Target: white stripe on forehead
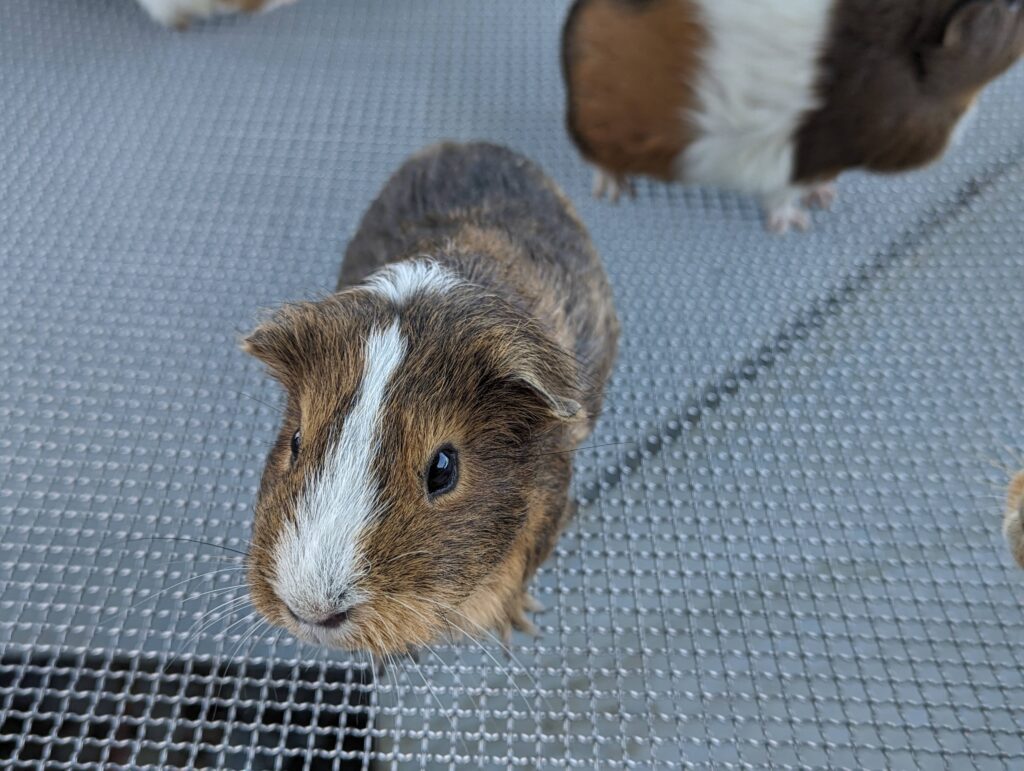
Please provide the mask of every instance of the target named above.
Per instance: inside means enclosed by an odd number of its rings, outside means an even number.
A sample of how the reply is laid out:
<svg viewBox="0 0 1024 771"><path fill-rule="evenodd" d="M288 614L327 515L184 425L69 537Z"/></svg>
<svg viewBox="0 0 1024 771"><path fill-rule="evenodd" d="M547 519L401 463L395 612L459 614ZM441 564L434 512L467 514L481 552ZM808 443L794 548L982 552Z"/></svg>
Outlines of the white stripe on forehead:
<svg viewBox="0 0 1024 771"><path fill-rule="evenodd" d="M397 305L402 306L414 295L421 292L444 293L459 283L459 278L434 260L422 258L391 264L375 272L363 284L364 288L386 298Z"/></svg>
<svg viewBox="0 0 1024 771"><path fill-rule="evenodd" d="M372 330L366 341L363 374L353 405L345 417L340 434L331 438L320 474L309 481L296 509L296 520L279 543L276 562L276 588L282 600L298 614L316 618L344 609L336 606L338 596L350 588L361 572L356 542L376 513L378 481L373 471L375 458L380 446L380 422L389 384L405 356L406 346L396 319L388 328Z"/></svg>

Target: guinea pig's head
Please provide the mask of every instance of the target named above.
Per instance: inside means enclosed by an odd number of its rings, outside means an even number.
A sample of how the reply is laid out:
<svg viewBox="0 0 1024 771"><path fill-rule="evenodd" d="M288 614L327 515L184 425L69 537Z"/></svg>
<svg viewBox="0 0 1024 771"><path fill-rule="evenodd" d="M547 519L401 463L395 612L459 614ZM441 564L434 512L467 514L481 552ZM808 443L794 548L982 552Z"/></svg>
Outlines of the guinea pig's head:
<svg viewBox="0 0 1024 771"><path fill-rule="evenodd" d="M433 262L409 262L387 267L362 284L321 301L287 305L245 338L243 348L266 364L287 394L282 426L266 462L255 510L247 577L254 606L271 622L312 643L384 654L403 651L453 632L475 633L494 624L505 594L522 591L525 566L553 535L538 513L560 485L563 504L570 467L564 439L585 416L577 393L575 361L534 322L506 301L465 282Z"/></svg>

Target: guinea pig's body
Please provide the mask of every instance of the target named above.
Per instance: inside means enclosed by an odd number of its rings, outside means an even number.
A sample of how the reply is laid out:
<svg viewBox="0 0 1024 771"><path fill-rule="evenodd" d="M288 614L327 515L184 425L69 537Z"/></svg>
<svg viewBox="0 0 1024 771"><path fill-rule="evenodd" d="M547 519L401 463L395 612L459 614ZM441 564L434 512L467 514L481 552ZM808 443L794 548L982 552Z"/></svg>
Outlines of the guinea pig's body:
<svg viewBox="0 0 1024 771"><path fill-rule="evenodd" d="M295 0L138 0L139 3L155 21L166 26L185 27L192 21L205 19L215 15L227 14L239 12L252 12L267 11L297 1Z"/></svg>
<svg viewBox="0 0 1024 771"><path fill-rule="evenodd" d="M1024 471L1020 471L1012 480L1009 488L1006 508L1004 516L1004 533L1007 539L1012 553L1017 563L1024 569Z"/></svg>
<svg viewBox="0 0 1024 771"><path fill-rule="evenodd" d="M320 302L287 306L248 337L244 347L266 363L286 388L288 401L280 436L268 459L256 508L249 573L253 603L269 620L312 642L385 654L408 649L446 635L528 627L522 613L532 604L525 587L573 511L569 496L572 452L594 427L616 351L618 324L603 267L569 202L534 164L504 148L483 144L436 146L412 158L393 176L365 216L346 253L337 293Z"/></svg>
<svg viewBox="0 0 1024 771"><path fill-rule="evenodd" d="M1024 55L1024 12L1015 0L642 0L577 0L569 15L563 35L563 69L568 91L568 128L583 156L597 167L595 195L611 189L614 198L634 174L727 188L758 195L766 208L770 229L806 228L809 221L800 199L827 206L834 194L830 184L843 170L859 168L879 172L900 172L927 164L943 154L955 129L983 87Z"/></svg>

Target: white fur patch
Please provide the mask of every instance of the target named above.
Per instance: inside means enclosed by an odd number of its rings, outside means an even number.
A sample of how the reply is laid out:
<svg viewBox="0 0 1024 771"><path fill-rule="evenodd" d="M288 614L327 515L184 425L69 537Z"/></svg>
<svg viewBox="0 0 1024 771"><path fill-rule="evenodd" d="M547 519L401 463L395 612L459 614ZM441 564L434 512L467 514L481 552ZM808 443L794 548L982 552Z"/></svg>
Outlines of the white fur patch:
<svg viewBox="0 0 1024 771"><path fill-rule="evenodd" d="M375 272L363 283L363 287L384 297L399 306L403 305L414 295L421 292L444 293L458 284L460 280L440 264L430 259L417 259L391 264Z"/></svg>
<svg viewBox="0 0 1024 771"><path fill-rule="evenodd" d="M396 320L386 329L372 331L366 342L363 375L355 401L345 418L341 433L333 441L333 449L326 454L321 474L308 481L305 493L296 506L296 521L287 527L275 554L276 577L274 587L280 598L298 615L306 619L317 620L347 608L367 598L353 594L352 586L362 575L363 567L358 549L360 536L377 512L377 481L373 470L380 443L379 428L382 408L390 382L405 357L406 345ZM347 597L340 608L338 598L344 593Z"/></svg>
<svg viewBox="0 0 1024 771"><path fill-rule="evenodd" d="M220 0L138 0L139 4L144 8L155 21L167 26L177 25L193 19L200 19L207 18L216 14L224 14L238 12L238 7ZM266 11L295 2L295 0L267 0L261 10Z"/></svg>
<svg viewBox="0 0 1024 771"><path fill-rule="evenodd" d="M677 162L677 173L684 181L762 195L777 194L789 186L793 176L795 155L794 134L806 112L819 106L815 91L819 60L829 32L830 0L696 0L710 38L697 86L697 107L687 116L697 128L700 137L687 148Z"/></svg>

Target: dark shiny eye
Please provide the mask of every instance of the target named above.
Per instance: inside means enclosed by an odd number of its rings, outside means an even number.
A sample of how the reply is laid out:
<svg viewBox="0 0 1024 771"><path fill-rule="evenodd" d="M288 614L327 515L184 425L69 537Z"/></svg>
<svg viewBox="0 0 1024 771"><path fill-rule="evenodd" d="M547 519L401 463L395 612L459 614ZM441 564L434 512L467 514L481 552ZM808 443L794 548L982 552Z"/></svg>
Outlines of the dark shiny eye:
<svg viewBox="0 0 1024 771"><path fill-rule="evenodd" d="M296 430L291 439L291 460L293 464L296 461L301 447L301 430Z"/></svg>
<svg viewBox="0 0 1024 771"><path fill-rule="evenodd" d="M425 476L427 491L430 496L441 495L451 491L458 482L458 455L456 450L447 445L436 452L427 469Z"/></svg>

